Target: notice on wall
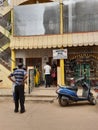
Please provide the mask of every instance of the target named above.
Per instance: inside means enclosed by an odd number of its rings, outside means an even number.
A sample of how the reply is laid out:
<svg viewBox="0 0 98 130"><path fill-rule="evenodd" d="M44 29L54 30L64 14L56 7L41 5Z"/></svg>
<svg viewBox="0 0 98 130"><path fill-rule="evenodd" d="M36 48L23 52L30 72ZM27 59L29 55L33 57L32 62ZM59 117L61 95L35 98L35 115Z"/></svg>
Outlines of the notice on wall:
<svg viewBox="0 0 98 130"><path fill-rule="evenodd" d="M53 59L67 59L67 49L55 49L57 50L53 50Z"/></svg>

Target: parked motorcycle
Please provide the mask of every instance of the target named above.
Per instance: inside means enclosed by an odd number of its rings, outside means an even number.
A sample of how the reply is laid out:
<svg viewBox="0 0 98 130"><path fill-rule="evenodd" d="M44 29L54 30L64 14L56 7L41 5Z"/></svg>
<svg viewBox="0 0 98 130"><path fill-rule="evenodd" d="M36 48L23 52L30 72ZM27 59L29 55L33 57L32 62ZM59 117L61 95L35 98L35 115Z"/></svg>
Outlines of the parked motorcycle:
<svg viewBox="0 0 98 130"><path fill-rule="evenodd" d="M73 87L69 86L62 86L58 85L58 90L57 88L56 92L58 95L58 101L61 107L62 106L66 106L72 103L80 101L87 101L92 105L96 105L96 99L94 97L92 91L91 93L91 88L85 81L83 76L82 78L80 78L75 81L75 85ZM78 90L78 85L76 84L80 84L82 88L82 96L78 96L77 92Z"/></svg>

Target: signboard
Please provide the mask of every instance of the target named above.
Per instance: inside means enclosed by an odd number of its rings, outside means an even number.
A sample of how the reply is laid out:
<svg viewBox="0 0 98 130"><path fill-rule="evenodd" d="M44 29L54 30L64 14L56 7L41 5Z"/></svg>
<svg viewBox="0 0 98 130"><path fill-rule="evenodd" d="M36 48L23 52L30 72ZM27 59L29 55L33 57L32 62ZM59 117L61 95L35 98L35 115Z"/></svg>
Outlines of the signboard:
<svg viewBox="0 0 98 130"><path fill-rule="evenodd" d="M53 59L67 59L67 49L55 49L57 50L53 50Z"/></svg>

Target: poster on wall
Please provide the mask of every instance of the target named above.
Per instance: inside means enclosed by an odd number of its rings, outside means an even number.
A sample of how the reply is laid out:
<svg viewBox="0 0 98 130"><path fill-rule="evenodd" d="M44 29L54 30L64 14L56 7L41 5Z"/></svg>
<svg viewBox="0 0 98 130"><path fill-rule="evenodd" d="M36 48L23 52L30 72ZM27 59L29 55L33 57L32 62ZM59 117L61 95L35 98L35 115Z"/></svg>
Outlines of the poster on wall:
<svg viewBox="0 0 98 130"><path fill-rule="evenodd" d="M60 32L59 26L60 22L59 17L60 19L59 7L59 3L57 2L51 2L49 3L44 3L43 5L43 3L28 5L15 6L14 9L14 35L17 36L25 36L36 35L53 34L59 34Z"/></svg>

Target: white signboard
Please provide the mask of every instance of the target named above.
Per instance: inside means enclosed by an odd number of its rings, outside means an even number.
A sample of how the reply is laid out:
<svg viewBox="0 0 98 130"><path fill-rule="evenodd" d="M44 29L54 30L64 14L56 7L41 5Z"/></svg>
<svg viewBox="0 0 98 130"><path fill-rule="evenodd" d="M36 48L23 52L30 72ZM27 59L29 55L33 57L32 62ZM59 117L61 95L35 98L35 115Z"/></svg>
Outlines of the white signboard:
<svg viewBox="0 0 98 130"><path fill-rule="evenodd" d="M58 50L53 50L53 59L67 59L67 49L56 49Z"/></svg>

